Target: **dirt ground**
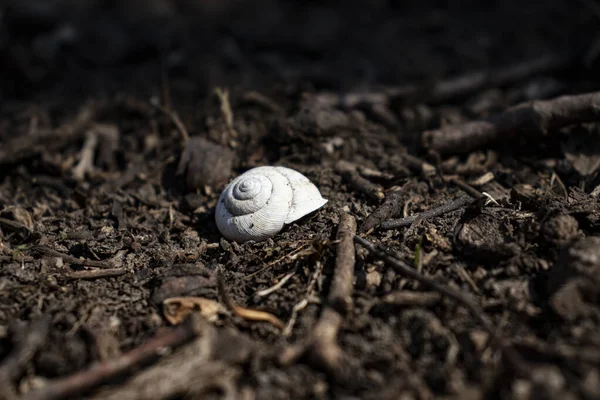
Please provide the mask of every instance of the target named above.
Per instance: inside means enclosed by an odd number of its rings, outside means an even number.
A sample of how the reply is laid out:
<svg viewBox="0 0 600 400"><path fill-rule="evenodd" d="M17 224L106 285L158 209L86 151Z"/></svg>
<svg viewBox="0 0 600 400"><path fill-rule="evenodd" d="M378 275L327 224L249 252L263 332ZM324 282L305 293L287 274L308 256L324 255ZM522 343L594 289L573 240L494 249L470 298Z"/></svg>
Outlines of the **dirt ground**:
<svg viewBox="0 0 600 400"><path fill-rule="evenodd" d="M135 0L121 1L3 1L1 14L0 203L0 397L8 399L218 399L435 399L600 399L600 247L592 236L599 235L600 127L592 118L534 135L524 131L481 146L438 151L422 140L422 132L493 115L522 102L592 92L600 87L600 7L594 1L455 1L451 7L440 1L285 1ZM329 203L264 242L233 243L223 239L214 222L215 203L227 182L251 167L277 164L299 170L315 184ZM478 318L462 303L402 274L371 251L357 243L352 296L335 336L336 347L313 347L283 363L284 355L308 339L328 306L340 243L336 238L341 217L348 214L356 219L360 235L421 272L427 278L468 296L482 310ZM479 198L484 191L494 198L397 228L386 229L386 221L436 208L466 194ZM202 319L182 322L191 303L201 309ZM390 208L381 221L364 223L385 202ZM334 348L342 351L333 368L321 355ZM97 380L99 364L110 372Z"/></svg>

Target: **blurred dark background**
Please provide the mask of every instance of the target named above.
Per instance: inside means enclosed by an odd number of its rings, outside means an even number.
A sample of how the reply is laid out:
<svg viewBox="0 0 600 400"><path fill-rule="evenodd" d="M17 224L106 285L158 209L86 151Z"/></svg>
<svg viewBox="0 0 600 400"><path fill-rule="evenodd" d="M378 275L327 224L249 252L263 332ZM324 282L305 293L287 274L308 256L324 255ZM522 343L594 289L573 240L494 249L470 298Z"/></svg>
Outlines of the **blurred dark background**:
<svg viewBox="0 0 600 400"><path fill-rule="evenodd" d="M479 69L504 65L549 54L573 57L587 71L593 71L596 57L594 47L600 39L600 6L592 0L571 1L545 0L530 1L514 0L411 1L377 0L363 1L189 0L3 0L1 8L2 99L30 99L37 96L61 96L64 102L95 94L110 94L123 91L152 96L159 87L161 71L167 71L176 101L192 101L217 85L261 88L276 85L290 85L315 89L343 90L377 84L394 84L435 79Z"/></svg>

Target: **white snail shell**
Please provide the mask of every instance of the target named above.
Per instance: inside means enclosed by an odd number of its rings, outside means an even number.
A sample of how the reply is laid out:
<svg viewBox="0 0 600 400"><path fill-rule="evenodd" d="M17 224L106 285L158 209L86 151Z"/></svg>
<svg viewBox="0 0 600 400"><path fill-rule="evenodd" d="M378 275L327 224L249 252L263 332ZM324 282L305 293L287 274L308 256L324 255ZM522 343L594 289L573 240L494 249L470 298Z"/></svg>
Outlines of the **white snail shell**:
<svg viewBox="0 0 600 400"><path fill-rule="evenodd" d="M258 241L266 239L280 232L286 224L289 224L318 209L327 203L315 185L308 180L305 176L294 170L283 167L264 166L251 169L233 180L223 191L216 206L216 223L219 230L225 238L238 242L242 242L250 240Z"/></svg>

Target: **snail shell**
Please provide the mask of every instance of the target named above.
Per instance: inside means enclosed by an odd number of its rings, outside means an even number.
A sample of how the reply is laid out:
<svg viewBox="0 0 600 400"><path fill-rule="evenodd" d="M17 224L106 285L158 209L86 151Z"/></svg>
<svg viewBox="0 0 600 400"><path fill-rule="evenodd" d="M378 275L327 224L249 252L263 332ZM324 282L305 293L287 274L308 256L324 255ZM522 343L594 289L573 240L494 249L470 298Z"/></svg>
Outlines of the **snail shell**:
<svg viewBox="0 0 600 400"><path fill-rule="evenodd" d="M280 232L286 224L289 224L318 209L327 203L315 185L308 180L305 176L294 170L283 167L264 166L251 169L233 180L223 191L216 206L216 222L219 230L225 238L238 242L242 242L250 240L258 241L266 239Z"/></svg>

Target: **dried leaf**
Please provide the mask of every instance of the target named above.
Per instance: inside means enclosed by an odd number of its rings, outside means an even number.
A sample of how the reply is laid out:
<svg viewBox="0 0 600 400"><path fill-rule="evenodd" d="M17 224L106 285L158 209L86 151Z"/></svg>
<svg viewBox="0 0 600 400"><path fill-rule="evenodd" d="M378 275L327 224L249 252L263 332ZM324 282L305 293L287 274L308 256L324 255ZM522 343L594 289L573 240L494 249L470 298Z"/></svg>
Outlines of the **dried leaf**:
<svg viewBox="0 0 600 400"><path fill-rule="evenodd" d="M221 304L216 301L210 299L199 297L174 297L166 299L163 303L163 313L165 317L170 324L176 325L181 323L188 317L190 313L198 311L203 318L212 322L218 319L219 314L225 314L226 310Z"/></svg>

